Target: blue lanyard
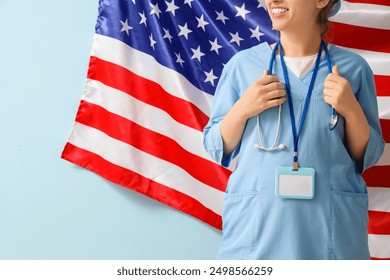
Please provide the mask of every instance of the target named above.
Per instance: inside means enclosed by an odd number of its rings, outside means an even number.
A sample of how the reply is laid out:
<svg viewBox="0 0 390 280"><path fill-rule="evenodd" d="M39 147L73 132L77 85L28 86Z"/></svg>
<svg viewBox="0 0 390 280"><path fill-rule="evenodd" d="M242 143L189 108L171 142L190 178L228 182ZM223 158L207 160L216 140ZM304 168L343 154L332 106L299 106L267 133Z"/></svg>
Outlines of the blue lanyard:
<svg viewBox="0 0 390 280"><path fill-rule="evenodd" d="M315 80L318 72L322 51L325 48L325 54L327 61L328 69L331 74L331 66L329 54L325 43L323 40L321 43L318 54L316 59L315 66L306 98L299 126L297 131L295 120L295 116L294 111L291 94L291 88L288 76L287 69L284 58L282 47L280 40L279 40L272 53L269 68L269 74L272 75L273 61L276 55L276 50L279 49L280 51L281 64L283 72L285 83L286 90L290 112L290 116L292 127L294 149L293 166L293 170L298 170L298 148L299 138L305 120L308 107L314 86Z"/></svg>

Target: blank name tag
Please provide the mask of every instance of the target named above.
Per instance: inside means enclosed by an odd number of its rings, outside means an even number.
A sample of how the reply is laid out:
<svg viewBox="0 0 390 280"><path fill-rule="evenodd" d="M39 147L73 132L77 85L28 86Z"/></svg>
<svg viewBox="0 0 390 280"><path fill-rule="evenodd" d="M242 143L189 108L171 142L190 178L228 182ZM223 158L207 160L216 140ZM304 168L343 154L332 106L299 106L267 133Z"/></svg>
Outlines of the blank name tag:
<svg viewBox="0 0 390 280"><path fill-rule="evenodd" d="M314 197L315 185L315 170L312 168L301 168L297 171L293 171L291 167L277 167L275 174L276 187L275 191L277 196L284 198L299 199L311 199Z"/></svg>

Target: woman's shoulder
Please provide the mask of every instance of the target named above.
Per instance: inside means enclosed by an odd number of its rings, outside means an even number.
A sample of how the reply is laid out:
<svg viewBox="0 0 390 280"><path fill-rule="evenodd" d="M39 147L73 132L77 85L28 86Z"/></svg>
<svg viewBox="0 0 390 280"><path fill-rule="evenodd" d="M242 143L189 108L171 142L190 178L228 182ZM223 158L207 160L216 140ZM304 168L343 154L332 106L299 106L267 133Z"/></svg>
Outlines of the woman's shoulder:
<svg viewBox="0 0 390 280"><path fill-rule="evenodd" d="M348 66L349 68L360 69L366 69L366 68L370 69L368 62L359 54L343 47L342 47L332 44L329 50L330 53L335 64L344 64Z"/></svg>
<svg viewBox="0 0 390 280"><path fill-rule="evenodd" d="M237 68L244 67L250 63L265 61L267 61L266 56L269 51L267 51L267 48L270 49L269 45L267 42L263 42L254 46L239 51L233 55L227 63L226 62L225 68Z"/></svg>

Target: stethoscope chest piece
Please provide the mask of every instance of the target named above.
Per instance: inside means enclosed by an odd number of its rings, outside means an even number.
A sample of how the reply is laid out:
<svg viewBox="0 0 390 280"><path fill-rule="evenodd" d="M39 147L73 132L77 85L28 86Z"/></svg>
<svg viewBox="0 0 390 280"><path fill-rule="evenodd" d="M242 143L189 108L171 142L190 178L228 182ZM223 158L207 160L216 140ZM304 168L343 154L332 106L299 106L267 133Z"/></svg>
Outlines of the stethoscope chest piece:
<svg viewBox="0 0 390 280"><path fill-rule="evenodd" d="M337 124L339 119L339 115L336 113L337 114L332 114L331 117L329 124L329 129L332 130L336 127Z"/></svg>

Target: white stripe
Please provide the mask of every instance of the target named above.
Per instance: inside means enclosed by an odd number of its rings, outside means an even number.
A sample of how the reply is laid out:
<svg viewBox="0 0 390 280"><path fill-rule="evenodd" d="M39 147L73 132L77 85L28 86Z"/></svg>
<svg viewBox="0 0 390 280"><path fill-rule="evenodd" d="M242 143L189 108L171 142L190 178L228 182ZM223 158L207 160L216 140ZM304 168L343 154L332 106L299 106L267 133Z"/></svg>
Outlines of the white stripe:
<svg viewBox="0 0 390 280"><path fill-rule="evenodd" d="M356 3L351 3L346 1L342 1L340 10L336 15L330 18L331 21L353 25L366 27L371 28L390 30L390 6L368 4Z"/></svg>
<svg viewBox="0 0 390 280"><path fill-rule="evenodd" d="M168 113L160 109L138 100L130 95L105 85L98 81L89 79L87 81L82 99L89 102L100 106L113 113L130 120L148 129L173 139L181 146L188 151L207 160L213 161L203 147L202 142L203 133L202 132L181 124L173 119Z"/></svg>
<svg viewBox="0 0 390 280"><path fill-rule="evenodd" d="M369 201L369 210L384 212L390 212L390 188L370 187L366 189L368 189Z"/></svg>
<svg viewBox="0 0 390 280"><path fill-rule="evenodd" d="M345 48L360 55L361 56L367 61L375 75L379 75L390 76L390 53L377 52L358 49L349 48Z"/></svg>
<svg viewBox="0 0 390 280"><path fill-rule="evenodd" d="M192 103L200 109L209 116L212 103L212 96L200 90L194 86L182 75L171 69L161 65L151 56L134 49L120 41L111 37L95 34L94 39L93 48L91 54L105 60L112 62L129 70L140 76L159 83L168 93ZM390 75L390 70L388 65L390 65L390 54L388 53L360 50L361 49L345 48L357 53L366 59L375 74L380 75Z"/></svg>
<svg viewBox="0 0 390 280"><path fill-rule="evenodd" d="M223 195L224 193L198 181L184 170L173 164L139 150L125 143L110 137L99 130L86 126L76 122L74 126L72 134L69 140L70 143L78 147L99 155L114 164L133 171L145 177L183 193L197 200L206 207L218 214L221 215L222 211Z"/></svg>
<svg viewBox="0 0 390 280"><path fill-rule="evenodd" d="M384 119L390 119L390 96L378 96L377 99L378 102L379 118Z"/></svg>
<svg viewBox="0 0 390 280"><path fill-rule="evenodd" d="M390 258L390 248L389 243L390 245L390 235L379 235L369 234L368 238L370 251L371 256L377 258Z"/></svg>
<svg viewBox="0 0 390 280"><path fill-rule="evenodd" d="M158 63L154 57L134 49L120 41L116 39L101 35L95 34L91 55L95 56L99 58L119 65L140 76L153 81L161 85L164 90L168 92L168 93L192 103L205 113L206 115L210 115L210 110L212 102L212 95L206 93L200 90L193 85L182 75L177 72Z"/></svg>
<svg viewBox="0 0 390 280"><path fill-rule="evenodd" d="M176 72L157 63L153 57L133 49L130 47L115 39L97 34L95 34L92 55L98 56L99 58L113 62L126 68L143 77L160 83L167 92L192 103L209 116L212 103L212 96L201 91L192 85L181 75ZM358 50L360 49L350 49L365 58L376 75L385 75L390 76L390 54L377 52ZM390 104L383 106L379 105L386 117L380 118L390 118ZM129 55L123 55L128 51ZM191 95L187 94L191 91ZM144 65L150 65L147 67Z"/></svg>
<svg viewBox="0 0 390 280"><path fill-rule="evenodd" d="M385 143L384 151L380 159L376 165L379 166L383 166L390 165L390 145L389 143Z"/></svg>

